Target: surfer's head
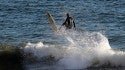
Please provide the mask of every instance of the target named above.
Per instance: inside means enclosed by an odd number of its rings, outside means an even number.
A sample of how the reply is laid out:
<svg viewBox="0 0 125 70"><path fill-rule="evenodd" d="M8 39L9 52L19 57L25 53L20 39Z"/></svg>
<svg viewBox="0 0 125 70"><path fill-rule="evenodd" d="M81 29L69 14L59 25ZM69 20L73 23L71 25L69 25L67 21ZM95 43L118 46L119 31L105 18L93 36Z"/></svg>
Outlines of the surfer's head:
<svg viewBox="0 0 125 70"><path fill-rule="evenodd" d="M65 14L68 16L66 17L69 17L69 13Z"/></svg>

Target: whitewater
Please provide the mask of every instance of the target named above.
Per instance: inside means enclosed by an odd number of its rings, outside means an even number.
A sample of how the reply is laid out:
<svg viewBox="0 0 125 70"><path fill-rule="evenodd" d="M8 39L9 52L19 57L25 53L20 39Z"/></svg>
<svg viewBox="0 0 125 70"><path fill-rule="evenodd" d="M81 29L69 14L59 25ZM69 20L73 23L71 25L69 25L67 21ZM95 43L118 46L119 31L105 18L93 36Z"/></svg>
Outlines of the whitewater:
<svg viewBox="0 0 125 70"><path fill-rule="evenodd" d="M81 31L80 31L76 30L62 30L59 32L55 32L54 36L55 35L62 37L59 39L64 40L65 42L65 44L49 44L41 42L35 43L27 43L24 49L25 54L29 56L26 58L34 59L42 63L43 59L42 59L43 57L45 61L49 63L52 63L49 61L52 61L54 63L49 66L53 66L55 70L56 69L85 69L91 67L105 67L103 66L114 67L125 66L125 60L124 62L125 56L125 52L118 49L115 49L110 46L109 42L107 37L100 32ZM45 68L40 68L43 69L47 69ZM62 38L64 38L65 39L60 39ZM47 57L49 58L44 58Z"/></svg>

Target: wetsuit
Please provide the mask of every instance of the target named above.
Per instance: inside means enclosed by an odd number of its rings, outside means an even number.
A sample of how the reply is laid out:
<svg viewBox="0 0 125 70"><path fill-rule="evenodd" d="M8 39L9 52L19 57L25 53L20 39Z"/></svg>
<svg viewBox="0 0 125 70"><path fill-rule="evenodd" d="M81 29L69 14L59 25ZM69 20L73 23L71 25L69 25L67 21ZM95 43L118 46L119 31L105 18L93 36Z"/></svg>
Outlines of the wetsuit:
<svg viewBox="0 0 125 70"><path fill-rule="evenodd" d="M65 21L62 25L64 26L65 24L66 29L71 29L73 26L74 24L74 29L76 27L72 17L67 16L66 20Z"/></svg>

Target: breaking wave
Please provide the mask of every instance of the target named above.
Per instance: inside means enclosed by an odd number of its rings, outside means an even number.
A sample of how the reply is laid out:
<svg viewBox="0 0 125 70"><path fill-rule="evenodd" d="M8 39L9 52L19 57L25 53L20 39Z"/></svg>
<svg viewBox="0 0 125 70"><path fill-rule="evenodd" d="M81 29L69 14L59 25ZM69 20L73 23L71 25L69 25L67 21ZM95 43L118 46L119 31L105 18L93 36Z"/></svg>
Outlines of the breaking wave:
<svg viewBox="0 0 125 70"><path fill-rule="evenodd" d="M48 44L43 44L42 42L34 43L27 43L24 49L25 54L26 53L30 53L36 58L34 59L40 60L45 57L49 56L53 57L53 58L58 61L55 61L55 65L57 65L65 69L84 69L90 67L97 67L106 65L107 66L125 66L125 60L124 62L125 56L125 52L123 51L117 50L113 50L110 45L107 38L105 36L98 32L76 31L70 30L66 30L68 31L62 31L56 34L57 35L59 35L63 37L67 40L66 44L56 45L55 43L54 45ZM49 61L48 59L47 61Z"/></svg>

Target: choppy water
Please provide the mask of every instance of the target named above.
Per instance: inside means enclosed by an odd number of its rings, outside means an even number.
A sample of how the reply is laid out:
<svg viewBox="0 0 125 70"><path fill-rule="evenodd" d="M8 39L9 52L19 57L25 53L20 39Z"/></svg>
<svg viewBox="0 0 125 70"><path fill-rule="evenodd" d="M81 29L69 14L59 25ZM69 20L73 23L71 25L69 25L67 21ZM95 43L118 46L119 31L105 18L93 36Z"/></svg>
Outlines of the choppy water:
<svg viewBox="0 0 125 70"><path fill-rule="evenodd" d="M119 70L123 69L124 70L125 63L124 59L125 59L125 23L125 1L123 0L69 0L0 0L0 43L3 44L5 43L10 44L18 45L19 44L25 44L23 51L24 51L24 55L29 55L26 57L26 65L24 62L24 66L25 66L27 70L32 70L53 69L57 70L62 69L85 69L100 70L98 69L105 70L103 69L110 70L115 70L113 69ZM79 31L65 31L63 30L59 33L54 32L51 28L48 22L46 14L46 11L49 11L52 15L56 21L58 26L60 26L64 21L66 17L66 13L68 13L73 17L76 24L76 27L81 30Z"/></svg>

